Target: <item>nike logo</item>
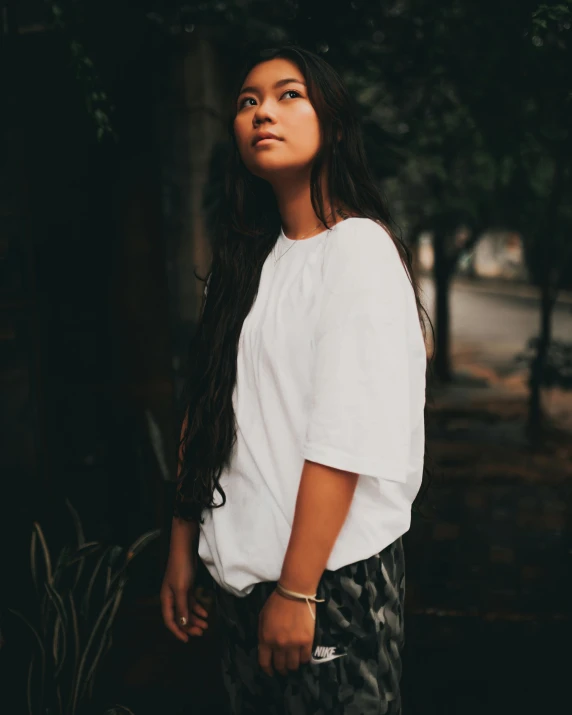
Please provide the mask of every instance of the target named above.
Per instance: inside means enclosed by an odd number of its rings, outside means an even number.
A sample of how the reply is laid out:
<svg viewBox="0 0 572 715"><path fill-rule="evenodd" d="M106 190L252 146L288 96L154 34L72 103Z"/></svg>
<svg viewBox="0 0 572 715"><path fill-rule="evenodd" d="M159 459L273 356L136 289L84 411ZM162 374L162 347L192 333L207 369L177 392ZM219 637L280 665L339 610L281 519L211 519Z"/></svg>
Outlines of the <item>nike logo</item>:
<svg viewBox="0 0 572 715"><path fill-rule="evenodd" d="M337 647L321 646L316 646L316 647L310 661L313 664L318 664L330 661L348 654L344 653L337 653Z"/></svg>

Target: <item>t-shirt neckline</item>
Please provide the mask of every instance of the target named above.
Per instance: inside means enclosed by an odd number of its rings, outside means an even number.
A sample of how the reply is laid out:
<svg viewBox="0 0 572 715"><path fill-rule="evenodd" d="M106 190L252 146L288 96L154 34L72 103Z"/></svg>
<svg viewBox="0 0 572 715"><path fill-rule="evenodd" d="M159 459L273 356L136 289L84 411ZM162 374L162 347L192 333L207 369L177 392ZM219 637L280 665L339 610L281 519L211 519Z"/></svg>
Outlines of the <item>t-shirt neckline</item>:
<svg viewBox="0 0 572 715"><path fill-rule="evenodd" d="M339 222L330 228L323 231L313 236L303 239L291 239L286 236L281 225L279 239L283 244L290 246L296 243L305 243L314 241L323 237L328 233L347 221L349 219L346 219Z"/></svg>

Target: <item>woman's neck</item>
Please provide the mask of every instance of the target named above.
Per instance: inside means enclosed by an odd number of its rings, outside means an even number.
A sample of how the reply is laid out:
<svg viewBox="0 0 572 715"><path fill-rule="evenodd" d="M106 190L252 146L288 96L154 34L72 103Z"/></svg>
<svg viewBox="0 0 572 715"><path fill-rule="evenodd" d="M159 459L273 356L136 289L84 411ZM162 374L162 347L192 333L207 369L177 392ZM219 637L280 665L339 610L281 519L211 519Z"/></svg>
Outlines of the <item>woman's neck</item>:
<svg viewBox="0 0 572 715"><path fill-rule="evenodd" d="M298 239L327 229L313 210L311 198L310 182L308 180L303 182L295 182L273 185L281 218L283 231L291 239ZM336 212L332 218L329 203L324 200L325 213L331 227L342 219Z"/></svg>

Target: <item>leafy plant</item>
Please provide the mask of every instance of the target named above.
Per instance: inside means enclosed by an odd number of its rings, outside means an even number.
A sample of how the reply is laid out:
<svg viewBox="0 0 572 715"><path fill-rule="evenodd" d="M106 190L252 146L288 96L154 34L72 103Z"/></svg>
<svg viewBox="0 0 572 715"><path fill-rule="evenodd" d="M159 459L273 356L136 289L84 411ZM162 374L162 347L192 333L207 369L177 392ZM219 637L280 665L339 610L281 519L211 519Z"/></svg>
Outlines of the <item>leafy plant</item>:
<svg viewBox="0 0 572 715"><path fill-rule="evenodd" d="M101 142L106 136L116 142L118 138L114 128L112 119L115 109L108 95L104 90L102 83L92 59L87 53L83 42L74 34L77 30L73 19L68 18L68 12L75 7L77 11L77 2L65 9L62 2L54 0L47 0L55 25L68 39L71 63L76 77L83 90L86 109L96 128L97 139Z"/></svg>
<svg viewBox="0 0 572 715"><path fill-rule="evenodd" d="M572 343L557 340L553 340L548 347L546 361L540 377L540 384L546 388L560 387L565 390L572 390ZM525 365L532 371L535 367L535 362L538 350L539 337L533 337L527 343L526 350L517 354L514 361L518 364Z"/></svg>
<svg viewBox="0 0 572 715"><path fill-rule="evenodd" d="M128 548L86 540L80 518L70 502L65 500L75 526L77 543L75 547L64 545L54 566L42 528L34 521L31 539L30 560L32 578L39 601L39 625L34 625L28 617L13 609L8 609L28 626L38 646L30 661L27 686L27 703L29 715L39 714L76 715L79 706L92 697L97 668L102 658L112 645L112 626L119 607L127 580L127 568L132 559L148 544L160 535L160 528L143 534ZM131 713L126 707L116 705L109 713Z"/></svg>

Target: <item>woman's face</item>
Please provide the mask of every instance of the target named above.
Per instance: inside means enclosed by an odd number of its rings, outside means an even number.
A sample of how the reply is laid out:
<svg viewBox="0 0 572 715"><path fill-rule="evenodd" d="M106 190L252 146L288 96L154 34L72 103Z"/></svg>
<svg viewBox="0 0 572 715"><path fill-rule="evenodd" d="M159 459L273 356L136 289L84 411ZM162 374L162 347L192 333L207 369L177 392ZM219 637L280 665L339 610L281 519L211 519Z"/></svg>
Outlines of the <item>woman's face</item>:
<svg viewBox="0 0 572 715"><path fill-rule="evenodd" d="M278 174L287 175L309 169L321 143L321 133L318 117L308 97L304 77L296 65L289 60L278 58L256 65L246 77L237 100L234 132L241 157L247 169L260 178L270 180ZM272 133L276 138L256 142L259 134Z"/></svg>

